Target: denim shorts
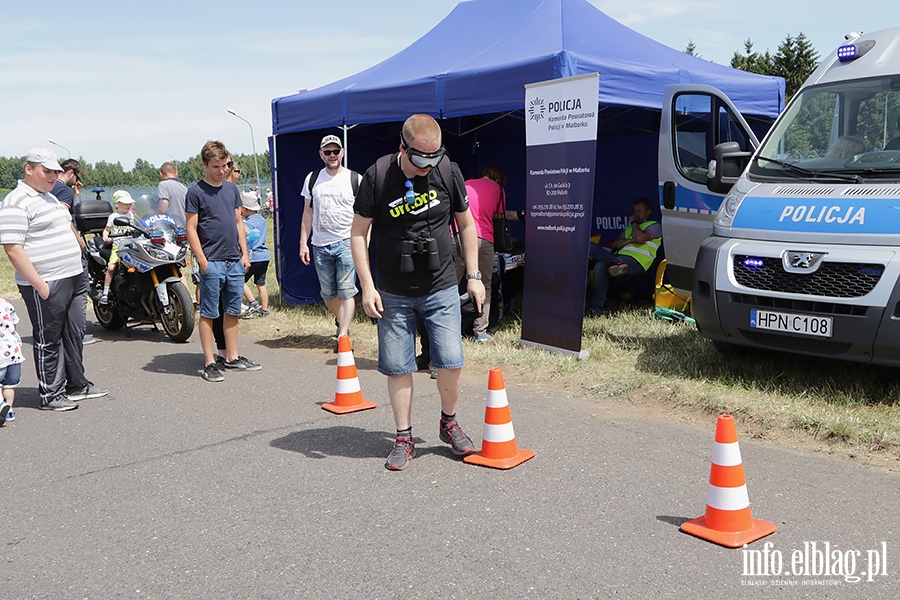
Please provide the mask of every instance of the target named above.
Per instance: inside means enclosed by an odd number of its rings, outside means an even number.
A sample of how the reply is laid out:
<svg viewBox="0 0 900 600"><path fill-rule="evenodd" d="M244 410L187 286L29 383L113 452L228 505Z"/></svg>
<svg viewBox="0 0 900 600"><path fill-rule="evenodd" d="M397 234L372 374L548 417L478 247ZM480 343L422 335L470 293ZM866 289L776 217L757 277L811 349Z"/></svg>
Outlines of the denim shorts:
<svg viewBox="0 0 900 600"><path fill-rule="evenodd" d="M453 287L425 296L413 297L391 294L379 290L384 310L382 318L377 320L379 345L378 371L387 376L403 376L417 371L415 346L416 324L417 317L423 321L430 339L431 365L437 369L459 369L464 364L461 334L460 302L457 288Z"/></svg>
<svg viewBox="0 0 900 600"><path fill-rule="evenodd" d="M21 374L21 363L15 363L0 367L0 385L3 388L14 388L19 385Z"/></svg>
<svg viewBox="0 0 900 600"><path fill-rule="evenodd" d="M227 315L240 316L241 310L241 300L243 293L245 270L240 260L232 261L210 261L205 272L200 273L200 316L205 318L214 319L219 316L220 296Z"/></svg>
<svg viewBox="0 0 900 600"><path fill-rule="evenodd" d="M349 238L324 246L312 246L313 259L320 285L321 295L324 300L331 300L338 297L343 299L352 298L359 292L356 286L356 273L352 256Z"/></svg>

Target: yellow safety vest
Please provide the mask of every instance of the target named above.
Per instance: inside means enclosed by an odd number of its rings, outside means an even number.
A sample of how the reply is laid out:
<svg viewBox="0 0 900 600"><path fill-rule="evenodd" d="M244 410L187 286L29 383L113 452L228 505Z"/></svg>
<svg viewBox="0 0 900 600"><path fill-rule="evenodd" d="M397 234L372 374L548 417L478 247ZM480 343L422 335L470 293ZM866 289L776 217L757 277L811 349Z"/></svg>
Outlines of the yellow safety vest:
<svg viewBox="0 0 900 600"><path fill-rule="evenodd" d="M639 244L632 242L624 246L617 251L618 254L629 256L636 260L646 272L652 265L661 244L661 237L651 239L647 243ZM649 220L638 225L642 231L648 227L657 223L655 221ZM625 232L625 237L630 238L632 234L632 229L633 225L629 225Z"/></svg>

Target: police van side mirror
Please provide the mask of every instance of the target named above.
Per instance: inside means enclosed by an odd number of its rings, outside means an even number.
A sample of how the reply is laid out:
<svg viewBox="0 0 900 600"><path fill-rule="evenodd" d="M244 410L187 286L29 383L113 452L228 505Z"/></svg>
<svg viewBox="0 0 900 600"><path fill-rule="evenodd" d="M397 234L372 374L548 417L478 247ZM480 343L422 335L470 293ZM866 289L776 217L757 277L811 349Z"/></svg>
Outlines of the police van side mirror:
<svg viewBox="0 0 900 600"><path fill-rule="evenodd" d="M731 141L718 144L713 148L712 155L708 168L707 181L707 188L711 191L724 194L728 192L738 180L753 152L742 151L738 142Z"/></svg>

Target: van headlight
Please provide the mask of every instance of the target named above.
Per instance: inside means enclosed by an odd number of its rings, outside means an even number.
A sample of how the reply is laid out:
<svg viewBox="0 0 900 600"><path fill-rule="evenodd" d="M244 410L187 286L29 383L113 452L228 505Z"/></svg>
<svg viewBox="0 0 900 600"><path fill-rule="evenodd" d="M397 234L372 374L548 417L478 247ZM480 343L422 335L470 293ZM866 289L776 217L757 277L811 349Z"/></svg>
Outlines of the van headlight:
<svg viewBox="0 0 900 600"><path fill-rule="evenodd" d="M731 191L725 198L715 218L714 223L719 226L724 227L731 227L737 212L743 200L743 196Z"/></svg>

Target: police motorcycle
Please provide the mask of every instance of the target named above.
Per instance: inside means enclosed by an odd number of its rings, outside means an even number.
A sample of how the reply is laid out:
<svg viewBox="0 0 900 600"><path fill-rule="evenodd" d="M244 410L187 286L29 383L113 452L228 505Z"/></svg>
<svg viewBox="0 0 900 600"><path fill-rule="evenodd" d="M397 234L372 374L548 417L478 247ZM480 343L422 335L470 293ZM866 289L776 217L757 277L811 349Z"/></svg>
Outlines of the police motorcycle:
<svg viewBox="0 0 900 600"><path fill-rule="evenodd" d="M188 251L186 230L167 215L154 214L145 197L135 203L135 209L144 214L143 218L132 214L117 216L113 222L121 233L111 235L117 243L117 255L119 259L111 284L107 303L100 303L112 245L104 243L101 235L112 209L110 203L100 199L103 188L94 188L97 200L86 200L75 204L73 214L77 229L84 240L90 287L90 295L97 321L107 330L119 330L131 321L136 325L151 324L155 329L159 323L169 338L176 342L186 342L194 331L195 317L192 296L182 279L181 269L185 267Z"/></svg>

